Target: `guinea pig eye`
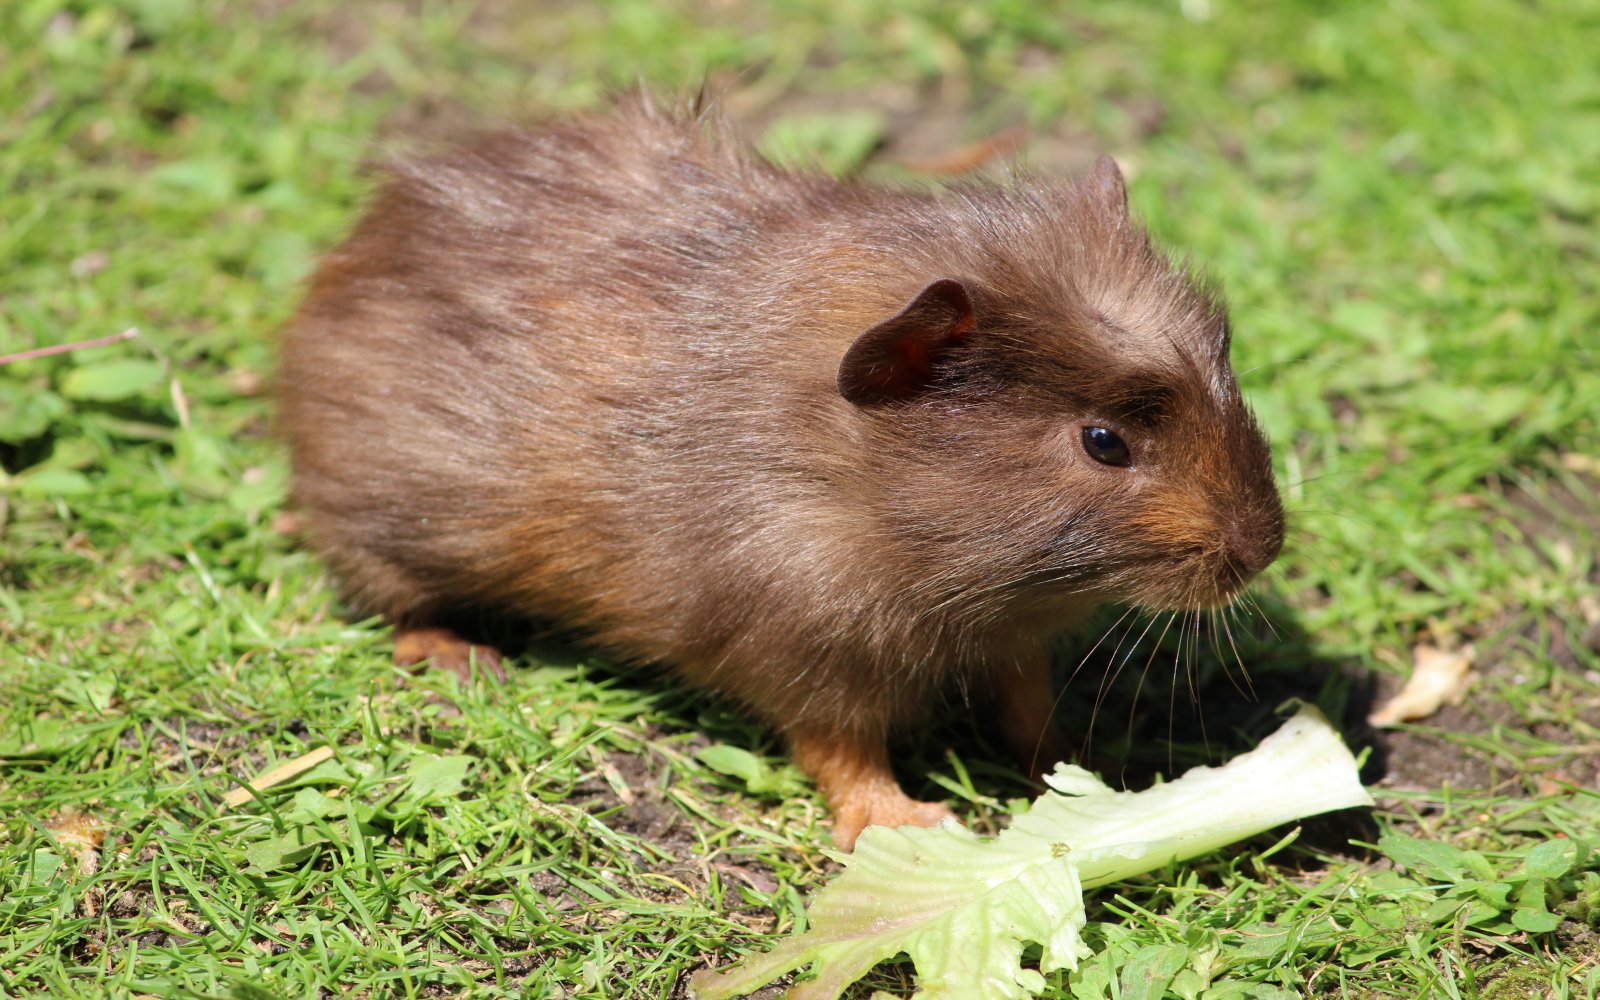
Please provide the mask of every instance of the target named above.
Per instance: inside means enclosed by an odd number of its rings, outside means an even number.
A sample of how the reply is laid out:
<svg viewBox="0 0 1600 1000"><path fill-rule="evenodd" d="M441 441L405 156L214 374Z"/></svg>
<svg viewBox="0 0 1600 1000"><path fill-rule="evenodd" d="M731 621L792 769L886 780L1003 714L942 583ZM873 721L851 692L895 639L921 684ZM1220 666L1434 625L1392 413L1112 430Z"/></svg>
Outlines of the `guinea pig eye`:
<svg viewBox="0 0 1600 1000"><path fill-rule="evenodd" d="M1130 457L1129 449L1123 440L1115 433L1103 427L1089 426L1082 429L1082 439L1085 450L1089 456L1100 463L1116 466L1124 466L1128 464Z"/></svg>

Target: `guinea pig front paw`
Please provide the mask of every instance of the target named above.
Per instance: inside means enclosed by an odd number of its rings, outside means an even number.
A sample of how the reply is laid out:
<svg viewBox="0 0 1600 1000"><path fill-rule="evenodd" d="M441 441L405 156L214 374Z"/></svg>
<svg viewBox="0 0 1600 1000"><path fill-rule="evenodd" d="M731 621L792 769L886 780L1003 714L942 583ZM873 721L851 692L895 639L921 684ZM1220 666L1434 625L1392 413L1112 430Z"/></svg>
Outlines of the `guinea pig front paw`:
<svg viewBox="0 0 1600 1000"><path fill-rule="evenodd" d="M845 851L852 851L858 837L867 826L878 825L893 827L910 825L932 827L945 818L954 818L954 813L942 803L916 801L896 788L891 792L885 791L838 805L831 837L838 848Z"/></svg>
<svg viewBox="0 0 1600 1000"><path fill-rule="evenodd" d="M401 667L425 664L435 669L443 669L455 673L464 684L471 679L473 666L481 673L490 675L502 683L506 680L501 654L492 647L470 642L449 629L428 627L397 629L394 638L394 662Z"/></svg>
<svg viewBox="0 0 1600 1000"><path fill-rule="evenodd" d="M1042 731L1007 732L1006 739L1013 759L1018 767L1025 772L1030 781L1037 782L1042 781L1044 775L1052 773L1058 763L1071 760L1071 747L1067 738L1052 726Z"/></svg>

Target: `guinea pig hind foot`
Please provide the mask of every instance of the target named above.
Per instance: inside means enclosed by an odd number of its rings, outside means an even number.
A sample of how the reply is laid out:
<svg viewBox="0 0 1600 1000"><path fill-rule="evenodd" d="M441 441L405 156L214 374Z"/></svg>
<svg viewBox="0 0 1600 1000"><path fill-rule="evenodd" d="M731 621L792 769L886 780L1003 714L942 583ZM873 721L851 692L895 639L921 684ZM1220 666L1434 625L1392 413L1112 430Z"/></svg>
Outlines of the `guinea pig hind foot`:
<svg viewBox="0 0 1600 1000"><path fill-rule="evenodd" d="M506 676L499 651L489 646L472 643L449 629L437 627L397 627L394 636L394 662L400 666L424 665L436 669L444 669L456 674L465 683L470 681L474 664L480 673L492 675L497 681L505 682Z"/></svg>

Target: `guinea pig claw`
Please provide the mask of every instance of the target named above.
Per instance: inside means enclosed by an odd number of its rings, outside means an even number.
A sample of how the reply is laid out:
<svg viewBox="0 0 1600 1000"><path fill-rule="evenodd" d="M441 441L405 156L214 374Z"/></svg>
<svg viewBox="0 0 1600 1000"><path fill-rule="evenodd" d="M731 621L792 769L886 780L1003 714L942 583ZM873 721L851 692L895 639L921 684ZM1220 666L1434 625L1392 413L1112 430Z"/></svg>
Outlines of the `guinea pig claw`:
<svg viewBox="0 0 1600 1000"><path fill-rule="evenodd" d="M449 629L429 627L396 630L394 641L394 662L401 667L425 664L430 668L447 670L457 675L463 683L470 682L474 664L480 673L491 676L503 683L507 677L500 652L491 647L469 642Z"/></svg>

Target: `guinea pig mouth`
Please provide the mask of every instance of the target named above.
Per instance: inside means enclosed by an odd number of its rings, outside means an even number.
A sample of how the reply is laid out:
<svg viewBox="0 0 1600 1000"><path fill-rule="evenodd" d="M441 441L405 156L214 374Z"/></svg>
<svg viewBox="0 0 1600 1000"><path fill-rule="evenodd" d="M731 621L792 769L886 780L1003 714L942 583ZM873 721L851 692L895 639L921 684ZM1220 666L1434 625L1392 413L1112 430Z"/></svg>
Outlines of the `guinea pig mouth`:
<svg viewBox="0 0 1600 1000"><path fill-rule="evenodd" d="M1216 561L1215 582L1215 589L1212 601L1196 607L1224 607L1235 599L1256 575L1256 571L1241 567L1231 559L1224 556Z"/></svg>
<svg viewBox="0 0 1600 1000"><path fill-rule="evenodd" d="M1187 578L1173 581L1188 588L1177 604L1178 609L1201 610L1225 607L1234 601L1252 580L1275 560L1281 550L1283 539L1282 521L1280 516L1263 527L1251 528L1237 523L1221 536L1216 545L1193 553L1185 562L1187 571L1174 575Z"/></svg>

